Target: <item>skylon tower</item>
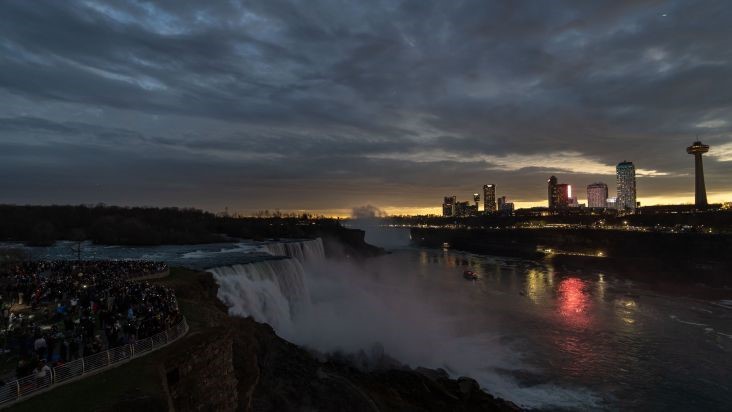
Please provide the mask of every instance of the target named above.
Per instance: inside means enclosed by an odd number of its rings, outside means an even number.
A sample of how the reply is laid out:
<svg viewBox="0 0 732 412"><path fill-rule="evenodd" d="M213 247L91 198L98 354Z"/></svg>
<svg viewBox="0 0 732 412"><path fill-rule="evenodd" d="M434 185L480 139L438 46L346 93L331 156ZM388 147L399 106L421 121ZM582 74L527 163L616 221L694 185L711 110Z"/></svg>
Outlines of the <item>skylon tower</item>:
<svg viewBox="0 0 732 412"><path fill-rule="evenodd" d="M698 208L704 208L708 205L707 200L702 159L702 154L709 152L709 146L701 143L700 141L696 141L686 149L688 154L693 154L695 158L695 206Z"/></svg>

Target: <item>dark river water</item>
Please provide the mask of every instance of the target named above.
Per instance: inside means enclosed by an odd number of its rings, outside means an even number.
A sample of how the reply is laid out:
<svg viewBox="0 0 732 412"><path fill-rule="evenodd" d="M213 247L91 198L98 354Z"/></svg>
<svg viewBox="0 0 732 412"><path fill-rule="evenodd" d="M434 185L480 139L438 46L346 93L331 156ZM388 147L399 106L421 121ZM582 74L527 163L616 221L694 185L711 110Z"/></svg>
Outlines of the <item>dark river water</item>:
<svg viewBox="0 0 732 412"><path fill-rule="evenodd" d="M676 296L670 297L637 287L634 283L612 274L583 271L566 272L555 269L551 263L504 259L459 253L424 251L399 253L394 258L412 260L426 280L445 292L461 287L462 301L444 301L459 318L460 330L467 335L492 330L502 344L521 355L520 363L527 369L509 369L504 372L515 379L522 388L540 388L545 385L576 390L577 399L559 399L557 406L569 406L576 400L577 406L631 409L701 410L732 409L732 302L695 300ZM465 268L472 270L480 277L475 281L466 281L460 275ZM562 395L572 397L571 391Z"/></svg>
<svg viewBox="0 0 732 412"><path fill-rule="evenodd" d="M500 343L497 347L518 355L514 365L496 366L492 359L485 364L515 381L516 387L498 388L500 393L529 406L549 408L660 410L732 410L732 300L703 300L675 295L671 296L623 278L621 273L600 272L591 269L567 271L554 266L550 260L538 261L499 258L446 250L401 250L385 259L410 262L423 280L421 287L434 290L429 296L444 296L444 300L435 302L455 317L456 328L469 337L487 333ZM408 236L407 230L381 230L368 232L367 241L397 248ZM465 280L461 275L468 268L480 277L475 281ZM514 391L514 397L503 391Z"/></svg>
<svg viewBox="0 0 732 412"><path fill-rule="evenodd" d="M452 374L474 376L486 390L529 408L547 409L668 410L732 410L732 301L699 299L666 295L624 279L621 274L587 270L567 271L554 267L553 262L502 258L450 251L407 248L404 230L369 234L368 241L395 249L392 254L367 261L357 268L325 262L317 267L305 268L312 297L314 322L302 321L292 341L321 350L359 348L364 339L381 343L386 353L413 366L443 367ZM201 268L227 265L263 253L259 243L231 245L160 246L155 248L87 247L94 257L162 259L174 264ZM37 256L71 257L67 243L54 248L34 251ZM342 281L344 272L367 279L363 284ZM479 277L473 281L464 279L463 270L473 270ZM338 287L328 278L336 275L342 280Z"/></svg>

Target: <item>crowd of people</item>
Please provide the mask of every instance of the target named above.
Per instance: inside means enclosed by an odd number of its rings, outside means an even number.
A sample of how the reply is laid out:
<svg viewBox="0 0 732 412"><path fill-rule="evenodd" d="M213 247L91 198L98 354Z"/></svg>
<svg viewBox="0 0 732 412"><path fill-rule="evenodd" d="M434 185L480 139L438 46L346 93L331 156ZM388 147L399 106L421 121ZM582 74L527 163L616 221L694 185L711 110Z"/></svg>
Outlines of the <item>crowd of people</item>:
<svg viewBox="0 0 732 412"><path fill-rule="evenodd" d="M177 302L173 291L165 287L131 279L167 271L166 263L147 261L122 261L100 260L96 261L43 261L19 263L0 269L0 305L2 312L0 319L0 343L5 365L11 359L18 358L15 374L18 378L33 375L40 379L50 379L50 368L79 358L150 337L175 325L180 318Z"/></svg>

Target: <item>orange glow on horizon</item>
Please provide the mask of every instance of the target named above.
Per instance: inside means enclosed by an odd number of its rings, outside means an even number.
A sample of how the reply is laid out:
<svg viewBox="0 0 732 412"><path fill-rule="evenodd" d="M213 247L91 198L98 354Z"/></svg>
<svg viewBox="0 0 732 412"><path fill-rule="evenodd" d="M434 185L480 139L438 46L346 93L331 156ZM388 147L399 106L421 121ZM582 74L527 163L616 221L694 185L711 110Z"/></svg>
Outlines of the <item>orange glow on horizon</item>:
<svg viewBox="0 0 732 412"><path fill-rule="evenodd" d="M389 216L442 215L442 208L439 206L385 206L379 208ZM694 204L694 196L693 192L688 194L677 194L669 196L647 196L638 198L642 206ZM283 213L296 213L300 214L305 213L317 216L324 216L330 218L335 218L346 219L351 217L351 208L342 208L340 209L314 209L282 210ZM516 209L522 209L536 207L547 207L547 201L543 199L541 200L513 200ZM722 203L732 201L732 192L708 192L708 197L709 203ZM254 214L243 212L241 216L248 216ZM578 199L578 202L583 203L587 199Z"/></svg>

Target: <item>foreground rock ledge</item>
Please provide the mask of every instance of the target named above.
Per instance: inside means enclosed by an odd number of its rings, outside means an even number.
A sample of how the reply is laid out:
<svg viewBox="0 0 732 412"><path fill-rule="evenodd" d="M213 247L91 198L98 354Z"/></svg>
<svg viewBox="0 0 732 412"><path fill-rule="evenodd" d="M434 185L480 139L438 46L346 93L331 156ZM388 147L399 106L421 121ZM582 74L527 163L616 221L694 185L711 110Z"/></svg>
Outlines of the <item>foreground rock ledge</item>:
<svg viewBox="0 0 732 412"><path fill-rule="evenodd" d="M169 403L178 411L201 410L234 411L299 411L306 410L329 411L466 411L470 410L493 411L513 411L518 409L514 404L494 397L481 390L477 382L469 378L449 379L444 372L420 368L416 370L404 368L363 372L342 361L320 361L307 351L278 337L269 325L257 323L251 319L228 317L226 308L216 298L217 286L210 274L175 270L171 277L162 281L175 289L191 327L189 335L162 356L159 368Z"/></svg>

